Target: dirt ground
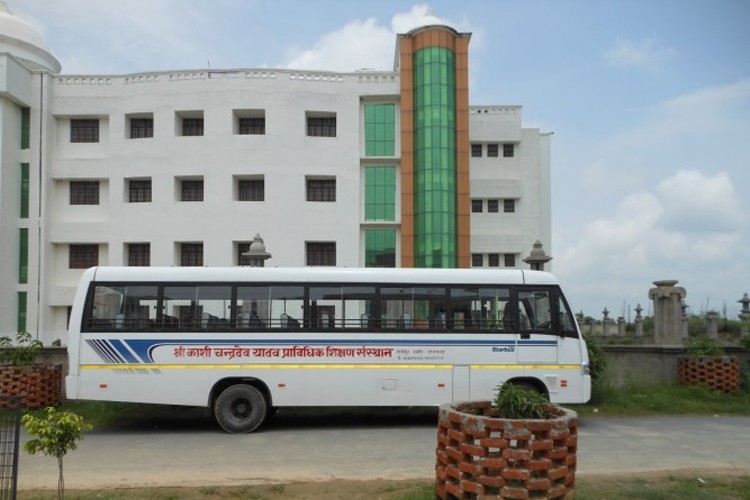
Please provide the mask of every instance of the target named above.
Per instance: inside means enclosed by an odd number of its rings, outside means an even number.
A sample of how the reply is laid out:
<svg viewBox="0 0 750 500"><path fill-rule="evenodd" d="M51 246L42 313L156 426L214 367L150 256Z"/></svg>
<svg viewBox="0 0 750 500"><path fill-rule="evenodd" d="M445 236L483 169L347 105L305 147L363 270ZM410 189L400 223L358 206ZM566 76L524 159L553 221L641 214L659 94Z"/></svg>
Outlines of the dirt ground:
<svg viewBox="0 0 750 500"><path fill-rule="evenodd" d="M69 500L88 500L93 499L116 500L187 500L228 499L289 500L394 500L408 496L415 499L432 498L433 478L402 480L335 480L319 482L303 482L256 484L230 487L212 486L189 488L171 487L88 490L65 490L65 498ZM577 493L583 498L615 498L624 485L648 483L658 485L674 495L663 498L679 498L671 488L679 488L678 483L690 482L714 486L720 483L727 487L714 497L732 499L746 499L746 490L750 484L750 471L685 469L677 471L663 471L627 474L589 474L577 477ZM21 490L16 497L21 500L45 500L58 498L54 490ZM704 493L712 496L717 492L709 488Z"/></svg>

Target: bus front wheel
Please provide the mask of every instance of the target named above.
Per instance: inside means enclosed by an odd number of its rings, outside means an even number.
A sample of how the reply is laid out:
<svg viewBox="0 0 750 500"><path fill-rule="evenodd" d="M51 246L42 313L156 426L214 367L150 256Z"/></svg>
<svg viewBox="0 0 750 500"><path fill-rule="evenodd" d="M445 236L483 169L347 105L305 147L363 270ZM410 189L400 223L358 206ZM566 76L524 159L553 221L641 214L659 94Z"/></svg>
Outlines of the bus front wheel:
<svg viewBox="0 0 750 500"><path fill-rule="evenodd" d="M214 414L217 422L223 430L229 433L249 433L257 429L265 420L268 409L267 401L261 391L254 387L246 384L237 384L229 387L221 392L214 405Z"/></svg>

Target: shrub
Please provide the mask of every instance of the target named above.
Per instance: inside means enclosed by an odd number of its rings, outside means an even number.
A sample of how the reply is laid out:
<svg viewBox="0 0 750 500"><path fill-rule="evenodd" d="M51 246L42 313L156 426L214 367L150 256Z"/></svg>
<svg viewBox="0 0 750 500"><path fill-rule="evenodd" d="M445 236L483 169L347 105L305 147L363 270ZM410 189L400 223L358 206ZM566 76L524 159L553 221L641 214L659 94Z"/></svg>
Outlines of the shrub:
<svg viewBox="0 0 750 500"><path fill-rule="evenodd" d="M495 403L500 417L511 419L542 419L547 417L547 412L546 408L548 403L545 397L536 391L527 389L507 382L498 387Z"/></svg>
<svg viewBox="0 0 750 500"><path fill-rule="evenodd" d="M704 336L697 337L692 337L688 339L687 348L688 354L692 356L719 356L723 355L723 348L719 343L708 337Z"/></svg>
<svg viewBox="0 0 750 500"><path fill-rule="evenodd" d="M15 339L15 345L9 336L0 337L0 363L18 366L28 366L35 363L38 355L43 346L42 342L37 339L33 339L29 332L17 332Z"/></svg>
<svg viewBox="0 0 750 500"><path fill-rule="evenodd" d="M589 334L584 334L584 339L586 343L589 359L589 368L593 386L602 380L608 368L608 359L603 349L596 338Z"/></svg>

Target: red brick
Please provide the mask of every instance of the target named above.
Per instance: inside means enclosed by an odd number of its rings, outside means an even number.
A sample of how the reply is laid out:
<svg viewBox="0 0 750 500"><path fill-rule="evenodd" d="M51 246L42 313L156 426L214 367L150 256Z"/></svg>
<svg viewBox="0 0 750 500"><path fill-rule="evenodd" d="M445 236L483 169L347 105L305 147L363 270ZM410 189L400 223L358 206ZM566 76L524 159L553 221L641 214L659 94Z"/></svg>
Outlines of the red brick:
<svg viewBox="0 0 750 500"><path fill-rule="evenodd" d="M457 467L454 465L450 465L445 467L446 475L449 477L459 480L461 479L461 474Z"/></svg>
<svg viewBox="0 0 750 500"><path fill-rule="evenodd" d="M526 488L531 491L545 491L550 489L553 483L547 478L530 478L525 484Z"/></svg>
<svg viewBox="0 0 750 500"><path fill-rule="evenodd" d="M459 485L457 484L451 483L447 483L445 486L445 490L447 495L451 495L456 498L462 498L462 491Z"/></svg>
<svg viewBox="0 0 750 500"><path fill-rule="evenodd" d="M497 437L489 437L480 439L480 445L487 448L508 448L508 442L506 439Z"/></svg>
<svg viewBox="0 0 750 500"><path fill-rule="evenodd" d="M539 439L528 442L528 448L533 451L544 451L553 449L553 441L546 439Z"/></svg>
<svg viewBox="0 0 750 500"><path fill-rule="evenodd" d="M449 429L447 433L448 438L453 441L459 442L459 443L467 441L467 435L463 432L457 431L459 430Z"/></svg>
<svg viewBox="0 0 750 500"><path fill-rule="evenodd" d="M483 474L484 470L482 466L476 463L470 462L465 462L463 461L459 463L459 471L469 474L478 475Z"/></svg>
<svg viewBox="0 0 750 500"><path fill-rule="evenodd" d="M449 447L445 449L446 453L452 460L457 462L462 460L466 457L465 456L462 452L453 447Z"/></svg>
<svg viewBox="0 0 750 500"><path fill-rule="evenodd" d="M554 460L566 459L568 455L568 450L565 446L561 448L558 448L551 450L545 452L545 457Z"/></svg>
<svg viewBox="0 0 750 500"><path fill-rule="evenodd" d="M547 493L547 498L553 499L558 498L568 498L568 493L569 493L568 489L563 485L557 485L549 489ZM570 493L574 493L572 490Z"/></svg>
<svg viewBox="0 0 750 500"><path fill-rule="evenodd" d="M478 495L480 494L484 494L485 492L484 486L474 481L469 481L465 480L460 482L461 489L465 492L473 493Z"/></svg>
<svg viewBox="0 0 750 500"><path fill-rule="evenodd" d="M511 469L507 468L502 471L502 477L507 480L518 480L523 481L528 480L531 476L531 471L528 469L521 469L523 468L515 469Z"/></svg>
<svg viewBox="0 0 750 500"><path fill-rule="evenodd" d="M531 439L533 435L526 429L514 429L506 431L505 438L512 440L513 439L523 441L527 441Z"/></svg>
<svg viewBox="0 0 750 500"><path fill-rule="evenodd" d="M477 481L487 487L499 488L505 485L505 480L500 476L494 476L482 475L477 478Z"/></svg>
<svg viewBox="0 0 750 500"><path fill-rule="evenodd" d="M514 449L508 448L503 451L502 455L504 459L508 460L519 461L527 461L531 459L532 455L531 451L524 449Z"/></svg>
<svg viewBox="0 0 750 500"><path fill-rule="evenodd" d="M553 425L552 421L548 420L529 420L526 424L527 429L533 432L551 431Z"/></svg>
<svg viewBox="0 0 750 500"><path fill-rule="evenodd" d="M469 444L461 444L460 447L461 452L474 456L483 457L487 455L487 450L481 446Z"/></svg>
<svg viewBox="0 0 750 500"><path fill-rule="evenodd" d="M542 459L531 460L525 463L524 466L534 471L545 471L551 469L553 466L553 462L545 458L540 458Z"/></svg>
<svg viewBox="0 0 750 500"><path fill-rule="evenodd" d="M568 468L564 466L560 467L554 468L548 471L547 476L550 480L554 481L554 480L567 477Z"/></svg>
<svg viewBox="0 0 750 500"><path fill-rule="evenodd" d="M525 500L529 498L529 494L527 490L523 488L504 486L500 492L501 498L506 499L516 499Z"/></svg>
<svg viewBox="0 0 750 500"><path fill-rule="evenodd" d="M506 460L499 458L486 458L479 461L481 466L486 469L501 469L507 466Z"/></svg>

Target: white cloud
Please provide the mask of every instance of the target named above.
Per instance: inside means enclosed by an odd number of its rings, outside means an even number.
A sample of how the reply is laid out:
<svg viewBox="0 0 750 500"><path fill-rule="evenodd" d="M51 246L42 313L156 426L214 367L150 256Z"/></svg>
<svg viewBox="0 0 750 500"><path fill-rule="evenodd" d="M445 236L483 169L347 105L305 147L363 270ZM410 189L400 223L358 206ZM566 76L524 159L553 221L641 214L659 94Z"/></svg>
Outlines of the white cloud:
<svg viewBox="0 0 750 500"><path fill-rule="evenodd" d="M389 70L393 67L395 44L393 34L386 28L378 24L374 18L363 20L354 20L337 30L323 35L311 48L303 50L295 49L289 49L284 66L291 69L310 70L322 70L350 72L362 68L363 64L372 69Z"/></svg>
<svg viewBox="0 0 750 500"><path fill-rule="evenodd" d="M743 216L740 200L735 192L729 175L724 171L712 177L695 170L681 171L660 183L657 190L664 212L658 223L667 230L691 232L722 232L738 230L743 226Z"/></svg>
<svg viewBox="0 0 750 500"><path fill-rule="evenodd" d="M653 39L646 40L641 42L620 39L616 41L613 47L604 52L604 57L606 62L613 66L654 69L665 63L674 54L674 49L665 47L658 47Z"/></svg>
<svg viewBox="0 0 750 500"><path fill-rule="evenodd" d="M290 47L287 51L283 65L287 68L304 70L311 69L348 72L364 68L388 71L393 69L396 36L400 33L405 33L419 26L435 24L445 24L453 27L460 31L470 31L471 26L466 19L456 22L441 19L433 15L428 4L416 4L409 11L397 13L392 17L390 28L380 24L373 17L363 20L357 19L350 21L341 28L323 35L309 48ZM481 45L482 34L480 30L473 43Z"/></svg>

